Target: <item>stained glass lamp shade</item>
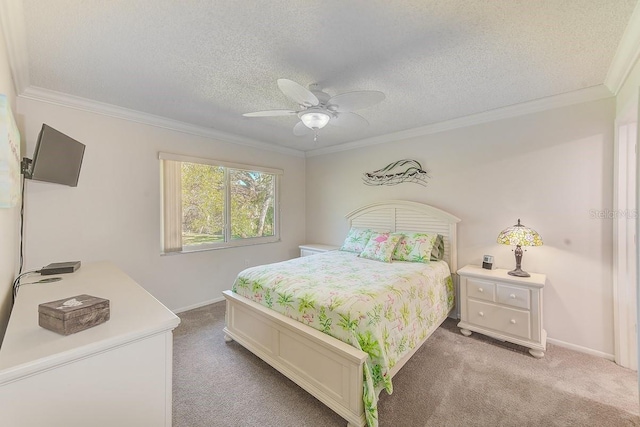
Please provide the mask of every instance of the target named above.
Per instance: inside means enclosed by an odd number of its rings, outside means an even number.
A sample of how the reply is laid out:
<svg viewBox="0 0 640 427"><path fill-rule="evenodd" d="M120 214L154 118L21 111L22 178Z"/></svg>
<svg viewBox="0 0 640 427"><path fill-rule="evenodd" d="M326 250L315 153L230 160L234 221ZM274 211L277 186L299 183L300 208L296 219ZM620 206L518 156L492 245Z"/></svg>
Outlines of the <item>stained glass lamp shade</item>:
<svg viewBox="0 0 640 427"><path fill-rule="evenodd" d="M502 231L497 238L497 243L508 245L516 246L515 252L516 264L516 268L507 274L520 277L528 277L531 275L521 269L521 262L523 254L522 246L539 246L543 245L542 239L536 231L525 226L520 223L520 219L519 218L517 224Z"/></svg>

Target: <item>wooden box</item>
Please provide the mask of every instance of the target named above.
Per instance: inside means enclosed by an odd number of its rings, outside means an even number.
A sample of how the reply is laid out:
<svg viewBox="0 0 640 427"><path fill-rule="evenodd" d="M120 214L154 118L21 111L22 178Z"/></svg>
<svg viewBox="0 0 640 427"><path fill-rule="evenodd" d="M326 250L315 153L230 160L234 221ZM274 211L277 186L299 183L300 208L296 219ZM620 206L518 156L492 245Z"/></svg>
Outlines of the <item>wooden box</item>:
<svg viewBox="0 0 640 427"><path fill-rule="evenodd" d="M108 321L110 317L110 309L109 300L84 294L55 301L39 304L38 309L40 326L63 335L69 335L92 327Z"/></svg>

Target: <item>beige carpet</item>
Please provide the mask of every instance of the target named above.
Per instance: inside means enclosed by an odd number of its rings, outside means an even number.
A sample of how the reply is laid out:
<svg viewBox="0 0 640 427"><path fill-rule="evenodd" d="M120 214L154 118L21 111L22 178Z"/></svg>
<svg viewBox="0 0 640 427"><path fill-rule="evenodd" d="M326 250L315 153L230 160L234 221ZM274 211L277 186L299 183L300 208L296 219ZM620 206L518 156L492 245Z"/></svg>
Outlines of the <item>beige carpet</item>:
<svg viewBox="0 0 640 427"><path fill-rule="evenodd" d="M637 379L636 373L606 360L550 345L544 359L534 359L523 348L489 339L478 334L467 337L460 335L455 321L448 319L394 378L394 392L391 396L383 392L379 398L380 427L474 426L640 426ZM174 366L173 427L262 426L284 427L315 426L345 426L346 422L314 398L235 342L225 344L223 337L225 303L218 303L180 314L183 323L174 331Z"/></svg>

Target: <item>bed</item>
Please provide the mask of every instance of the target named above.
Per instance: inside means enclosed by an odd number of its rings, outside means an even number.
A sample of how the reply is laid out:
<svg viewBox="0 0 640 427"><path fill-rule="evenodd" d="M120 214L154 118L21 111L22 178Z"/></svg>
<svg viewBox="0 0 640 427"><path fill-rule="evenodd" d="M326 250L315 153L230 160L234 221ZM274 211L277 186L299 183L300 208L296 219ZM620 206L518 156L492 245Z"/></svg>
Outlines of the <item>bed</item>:
<svg viewBox="0 0 640 427"><path fill-rule="evenodd" d="M456 225L459 219L452 215L431 206L407 201L391 201L371 204L355 210L347 215L349 226L380 231L408 231L437 233L443 236L444 249L443 262L433 262L428 264L397 262L389 264L358 258L356 254L337 251L246 270L239 275L234 286L235 291L224 291L227 303L225 339L236 341L264 360L347 420L349 426L375 425L377 396L381 389L391 390L391 379L446 318L453 303L453 287L450 272L456 272ZM346 325L353 320L360 320L363 324L372 322L369 313L355 311L357 319L351 319L347 316L334 317L334 326L341 322L343 328L321 328L324 312L301 310L301 301L294 301L282 314L272 310L262 285L255 284L266 282L268 276L277 281L292 277L288 273L300 275L290 283L314 280L340 287L332 273L347 278L350 273L369 277L369 287L375 282L389 284L393 277L401 277L403 282L414 280L431 281L429 275L437 276L442 283L449 282L448 286L425 289L422 296L434 303L418 317L426 319L424 327L417 331L413 322L413 335L408 331L401 351L386 352L382 349L370 348L369 343L381 341L362 337L370 332L357 331ZM402 324L383 328L385 332L394 329L404 329ZM334 287L325 297L330 298L337 293ZM380 297L394 300L393 293ZM322 272L319 278L309 272ZM357 268L364 268L368 273L358 272ZM400 293L394 285L388 287ZM356 295L354 304L360 303ZM392 358L396 354L402 355L396 359ZM392 270L399 270L390 276Z"/></svg>

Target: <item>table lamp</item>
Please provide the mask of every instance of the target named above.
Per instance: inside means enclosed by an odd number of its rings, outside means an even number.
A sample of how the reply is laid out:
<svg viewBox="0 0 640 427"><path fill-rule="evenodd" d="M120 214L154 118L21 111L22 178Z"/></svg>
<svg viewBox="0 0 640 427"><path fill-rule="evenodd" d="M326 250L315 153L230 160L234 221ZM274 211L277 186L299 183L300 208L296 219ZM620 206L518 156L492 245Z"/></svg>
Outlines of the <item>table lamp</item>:
<svg viewBox="0 0 640 427"><path fill-rule="evenodd" d="M542 239L536 231L525 226L520 223L520 218L517 224L502 231L497 238L497 243L508 245L515 245L516 268L507 274L520 277L530 277L530 274L521 269L521 262L523 254L522 246L539 246L543 245Z"/></svg>

